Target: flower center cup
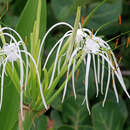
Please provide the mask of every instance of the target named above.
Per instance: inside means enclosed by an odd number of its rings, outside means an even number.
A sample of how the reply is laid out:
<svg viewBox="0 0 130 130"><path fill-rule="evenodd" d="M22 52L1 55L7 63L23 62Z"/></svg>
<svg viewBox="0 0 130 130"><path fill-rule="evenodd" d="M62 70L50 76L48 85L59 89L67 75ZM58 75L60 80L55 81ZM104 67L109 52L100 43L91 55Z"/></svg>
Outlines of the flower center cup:
<svg viewBox="0 0 130 130"><path fill-rule="evenodd" d="M12 44L7 45L6 44L3 48L7 57L8 61L12 62L17 60L18 58L18 48L14 43L10 43Z"/></svg>

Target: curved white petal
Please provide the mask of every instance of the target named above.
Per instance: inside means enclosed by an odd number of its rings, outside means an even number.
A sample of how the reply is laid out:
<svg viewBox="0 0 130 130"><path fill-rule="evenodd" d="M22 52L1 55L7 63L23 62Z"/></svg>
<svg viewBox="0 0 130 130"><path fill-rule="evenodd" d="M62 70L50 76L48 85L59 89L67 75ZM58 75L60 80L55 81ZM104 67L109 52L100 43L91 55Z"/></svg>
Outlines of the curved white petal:
<svg viewBox="0 0 130 130"><path fill-rule="evenodd" d="M127 95L129 99L130 97L129 93L128 93L125 85L123 81L122 83L122 76L121 78L120 73L119 75L117 71L114 71L114 72L118 79L121 85L121 86ZM100 55L105 59L110 66L111 66L112 70L116 70L115 69L112 64L110 60L108 60L108 58L101 54L98 55Z"/></svg>
<svg viewBox="0 0 130 130"><path fill-rule="evenodd" d="M105 96L103 102L103 108L107 97L109 87L110 81L110 65L108 63L108 77L106 89Z"/></svg>
<svg viewBox="0 0 130 130"><path fill-rule="evenodd" d="M6 66L7 60L6 58L5 64L4 62L2 71L1 82L1 93L0 106L0 110L1 110L3 98L3 91L4 79L5 68Z"/></svg>
<svg viewBox="0 0 130 130"><path fill-rule="evenodd" d="M88 82L89 72L90 68L91 56L92 55L88 54L87 61L86 69L85 82L85 98L87 107L89 114L91 113L89 108L88 97Z"/></svg>
<svg viewBox="0 0 130 130"><path fill-rule="evenodd" d="M98 83L100 83L100 59L99 54L97 58L98 60Z"/></svg>
<svg viewBox="0 0 130 130"><path fill-rule="evenodd" d="M119 103L119 99L118 94L116 87L114 76L114 72L112 70L112 81L113 79L112 83L113 81L113 86L116 97L117 101L117 103Z"/></svg>
<svg viewBox="0 0 130 130"><path fill-rule="evenodd" d="M97 76L96 67L95 60L95 56L96 55L92 54L93 58L93 63L94 69L94 73L96 85L96 88L97 92L96 97L98 97L98 91L99 93L98 84Z"/></svg>
<svg viewBox="0 0 130 130"><path fill-rule="evenodd" d="M66 93L67 89L68 77L71 65L72 62L74 57L75 57L79 49L80 50L82 48L76 48L78 49L74 50L74 52L73 52L69 61L67 75L65 85L63 94L62 101L63 103Z"/></svg>
<svg viewBox="0 0 130 130"><path fill-rule="evenodd" d="M72 71L72 86L75 99L76 99L76 95L75 86L75 74L74 76L75 71L75 67L76 59L74 57L74 61Z"/></svg>
<svg viewBox="0 0 130 130"><path fill-rule="evenodd" d="M20 51L26 54L30 57L33 62L35 67L38 80L39 84L40 92L43 104L44 105L46 110L48 109L44 96L42 91L42 87L39 74L37 65L34 58L33 57L30 53L23 50Z"/></svg>
<svg viewBox="0 0 130 130"><path fill-rule="evenodd" d="M56 55L54 66L52 73L51 79L50 82L48 89L51 87L54 77L57 63L60 50L61 47L65 38L71 35L72 34L65 34L60 42Z"/></svg>
<svg viewBox="0 0 130 130"><path fill-rule="evenodd" d="M43 70L44 70L46 66L51 55L57 46L62 42L63 42L63 40L67 37L71 35L71 31L69 31L58 41L50 51L45 62L44 67L43 65Z"/></svg>
<svg viewBox="0 0 130 130"><path fill-rule="evenodd" d="M39 51L38 59L37 62L37 66L39 64L39 60L40 58L41 52L43 45L45 42L46 38L51 31L56 27L60 25L65 25L69 27L69 29L70 27L72 31L73 27L69 24L64 22L59 22L61 23L58 23L54 25L47 31L42 40Z"/></svg>
<svg viewBox="0 0 130 130"><path fill-rule="evenodd" d="M102 70L101 83L101 92L103 95L103 85L104 73L104 67L105 61L104 63L104 58L102 56Z"/></svg>

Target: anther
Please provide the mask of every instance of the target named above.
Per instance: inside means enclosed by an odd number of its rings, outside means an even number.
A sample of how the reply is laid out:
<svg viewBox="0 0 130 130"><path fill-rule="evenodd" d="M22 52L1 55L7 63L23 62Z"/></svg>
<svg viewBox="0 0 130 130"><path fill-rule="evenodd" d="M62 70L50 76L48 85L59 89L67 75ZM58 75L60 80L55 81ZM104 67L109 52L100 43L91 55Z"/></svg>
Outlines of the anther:
<svg viewBox="0 0 130 130"><path fill-rule="evenodd" d="M68 71L67 69L66 77L68 80Z"/></svg>
<svg viewBox="0 0 130 130"><path fill-rule="evenodd" d="M78 68L78 70L76 74L76 82L78 79L80 70Z"/></svg>
<svg viewBox="0 0 130 130"><path fill-rule="evenodd" d="M83 15L81 18L81 23L83 26Z"/></svg>
<svg viewBox="0 0 130 130"><path fill-rule="evenodd" d="M130 41L130 37L128 37L127 44L126 43L126 48L128 48Z"/></svg>
<svg viewBox="0 0 130 130"><path fill-rule="evenodd" d="M121 56L118 62L118 64L120 64L122 60L122 56Z"/></svg>
<svg viewBox="0 0 130 130"><path fill-rule="evenodd" d="M114 68L113 72L114 70L114 72L117 71L117 68L113 60L112 63L112 64Z"/></svg>
<svg viewBox="0 0 130 130"><path fill-rule="evenodd" d="M121 17L120 13L118 17L119 21L119 24L121 24Z"/></svg>
<svg viewBox="0 0 130 130"><path fill-rule="evenodd" d="M8 12L9 7L8 0L6 3L6 12Z"/></svg>
<svg viewBox="0 0 130 130"><path fill-rule="evenodd" d="M91 39L93 39L93 28L91 31Z"/></svg>
<svg viewBox="0 0 130 130"><path fill-rule="evenodd" d="M119 41L119 39L116 39L115 48L117 48Z"/></svg>
<svg viewBox="0 0 130 130"><path fill-rule="evenodd" d="M25 38L25 45L27 48L27 35Z"/></svg>

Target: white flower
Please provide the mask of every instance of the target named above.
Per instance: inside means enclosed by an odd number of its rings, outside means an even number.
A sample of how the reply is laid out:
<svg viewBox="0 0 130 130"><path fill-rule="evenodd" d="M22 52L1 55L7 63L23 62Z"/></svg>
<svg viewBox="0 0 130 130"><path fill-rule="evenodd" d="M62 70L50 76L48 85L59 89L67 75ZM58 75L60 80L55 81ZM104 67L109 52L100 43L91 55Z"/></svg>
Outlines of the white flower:
<svg viewBox="0 0 130 130"><path fill-rule="evenodd" d="M8 57L7 60L11 62L15 61L19 58L18 54L19 56L18 51L18 47L14 44L16 43L12 43L9 45L4 45L3 48L3 53L4 51L7 57Z"/></svg>
<svg viewBox="0 0 130 130"><path fill-rule="evenodd" d="M90 65L91 61L91 57L93 58L93 62L95 78L96 85L97 91L97 97L98 95L98 91L99 91L98 87L98 83L102 82L101 83L101 91L103 94L103 87L104 69L104 61L106 61L108 65L108 77L106 89L105 95L103 103L103 107L106 100L107 95L109 87L110 79L110 72L112 72L112 76L113 84L114 91L117 99L117 102L119 102L118 94L116 88L114 76L115 74L117 78L121 85L121 86L127 95L129 99L130 97L130 96L127 91L122 75L113 52L112 51L110 47L105 41L100 38L95 36L96 35L90 36L93 34L91 33L86 39L85 43L86 43L83 49L85 49L84 53L86 52L87 57L86 68L85 85L85 90L86 88L85 95L85 99L87 106L89 113L90 113L88 102L88 84L89 78L88 80L89 74ZM96 68L95 59L95 55L97 55L98 61L98 73L97 75ZM102 59L102 63L101 61L102 67L102 75L100 78L100 56ZM101 77L101 82L100 80ZM84 60L86 60L85 58Z"/></svg>
<svg viewBox="0 0 130 130"><path fill-rule="evenodd" d="M38 80L39 84L40 91L43 103L46 109L47 109L47 105L44 98L43 94L42 89L40 78L37 65L34 59L31 54L27 51L26 46L25 46L23 41L19 34L14 30L12 28L6 27L4 27L0 29L0 37L4 37L4 41L6 42L6 38L11 42L9 43L3 43L3 46L1 50L0 48L0 57L2 57L1 65L3 65L1 79L1 92L0 107L1 110L3 98L3 93L4 79L4 75L6 70L6 66L7 62L12 62L12 69L14 66L13 67L14 62L19 61L20 65L20 107L22 119L24 119L23 114L23 89L25 85L25 92L27 88L28 73L29 69L29 61L28 56L33 62L35 67ZM21 53L24 53L26 58L26 61L24 61ZM10 33L11 32L16 36L19 41L15 40L17 39ZM26 66L26 73L24 73L24 63ZM25 76L25 82L24 79L24 74ZM7 30L8 31L10 32L8 34ZM6 32L2 32L5 31L6 29Z"/></svg>
<svg viewBox="0 0 130 130"><path fill-rule="evenodd" d="M96 85L96 88L97 92L96 97L97 97L99 92L98 83L101 83L101 92L103 95L103 90L104 72L105 62L107 63L108 67L108 77L103 105L103 107L106 100L106 99L109 87L110 79L110 72L112 72L113 86L114 90L117 100L118 103L119 101L118 94L116 88L114 76L115 74L119 81L121 85L121 86L129 98L130 98L130 96L127 91L121 72L116 60L115 56L110 47L104 40L99 37L98 37L92 33L89 29L83 28L80 27L77 31L76 37L75 40L75 44L68 63L68 68L66 80L63 94L62 103L64 100L67 88L68 78L68 77L70 70L72 64L72 85L75 98L76 98L75 84L74 82L75 80L74 75L76 63L76 55L77 57L79 51L81 51L82 52L80 57L83 57L84 64L86 65L85 85L85 98L83 104L86 100L86 104L90 115L90 112L88 100L88 89L89 73L90 69L91 59L93 60L94 73ZM58 75L60 72L61 60L65 55L66 57L67 52L66 52L60 56L59 55L63 43L66 38L70 38L72 35L73 27L67 23L61 22L62 23L58 23L51 27L44 37L41 44L40 50L45 42L45 40L51 30L60 25L65 25L71 29L71 30L65 33L54 46L49 53L47 58L43 67L43 71L45 69L49 59L53 52L56 48L58 46L54 65L51 77L50 83L48 88L50 88L54 79L55 72L56 70L56 66L58 69ZM96 67L95 56L96 56L98 61L97 64L97 70ZM102 68L102 72L100 77L100 75L100 68ZM39 57L41 53L41 50L39 53ZM86 57L87 55L87 59L86 61ZM102 66L102 67L100 66L101 64ZM57 66L58 64L58 68Z"/></svg>

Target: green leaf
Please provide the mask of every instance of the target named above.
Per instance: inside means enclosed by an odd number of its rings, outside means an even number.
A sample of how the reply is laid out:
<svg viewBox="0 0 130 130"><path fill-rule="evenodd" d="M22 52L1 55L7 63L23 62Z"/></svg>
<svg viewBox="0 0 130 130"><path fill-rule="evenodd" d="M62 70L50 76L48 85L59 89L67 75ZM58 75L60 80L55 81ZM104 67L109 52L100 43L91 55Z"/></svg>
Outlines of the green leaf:
<svg viewBox="0 0 130 130"><path fill-rule="evenodd" d="M24 130L30 130L32 126L33 114L30 110L30 112L26 111L26 114L25 119L23 123Z"/></svg>
<svg viewBox="0 0 130 130"><path fill-rule="evenodd" d="M56 98L51 104L51 108L52 106L55 110L62 111L62 108L63 106L61 102L62 100L62 94L60 94L60 95L56 97Z"/></svg>
<svg viewBox="0 0 130 130"><path fill-rule="evenodd" d="M74 127L76 128L69 127L71 126L64 125L57 129L58 130L93 130L92 127L86 126L81 126L78 128Z"/></svg>
<svg viewBox="0 0 130 130"><path fill-rule="evenodd" d="M88 112L88 111L85 104L83 105L81 105L84 99L84 96L78 96L76 100L75 101L74 97L70 97L67 99L65 101L63 105L63 118L65 123L69 123L73 128L77 127L78 129L80 125L85 126L87 126L85 125L90 124L90 118Z"/></svg>
<svg viewBox="0 0 130 130"><path fill-rule="evenodd" d="M72 127L65 125L63 126L62 126L56 130L74 130Z"/></svg>
<svg viewBox="0 0 130 130"><path fill-rule="evenodd" d="M18 93L16 89L12 83L12 82L8 80L8 81L5 80L4 86L4 90L3 103L2 108L0 112L0 129L3 130L11 130L14 126L18 120L19 106L19 97ZM14 128L13 130L15 130Z"/></svg>
<svg viewBox="0 0 130 130"><path fill-rule="evenodd" d="M33 31L34 23L36 19L37 13L37 9L39 1L40 0L28 0L24 9L22 13L18 23L16 27L16 30L19 32L23 39L25 39L26 35L27 37L27 41L29 40L30 42L30 33ZM39 37L41 39L45 32L46 28L46 0L42 0L41 3L42 1L41 5L42 9L41 7L40 23L39 28L40 26Z"/></svg>
<svg viewBox="0 0 130 130"><path fill-rule="evenodd" d="M79 68L80 69L76 71L75 76L75 80L76 92L80 95L84 96L85 94L85 83L84 85L85 81L84 82L85 78L85 65L83 64L81 64ZM89 83L88 94L88 98L91 99L95 96L96 96L96 89L95 78L93 78L94 76L93 67L94 66L90 67L90 72L92 73L89 73ZM79 71L79 76L78 74Z"/></svg>
<svg viewBox="0 0 130 130"><path fill-rule="evenodd" d="M47 117L43 115L41 116L36 120L35 119L35 124L34 122L33 126L31 130L47 130Z"/></svg>
<svg viewBox="0 0 130 130"><path fill-rule="evenodd" d="M45 93L47 91L49 80L48 73L45 67L44 71L44 75L45 87Z"/></svg>
<svg viewBox="0 0 130 130"><path fill-rule="evenodd" d="M59 112L55 110L54 109L51 113L51 119L54 120L54 128L57 130L57 128L61 127L63 124L63 120L62 120Z"/></svg>
<svg viewBox="0 0 130 130"><path fill-rule="evenodd" d="M74 20L76 13L76 7L74 3L75 1L74 0L70 0L66 2L66 0L59 0L61 1L57 0L52 0L51 4L52 6L52 8L57 19L61 21L68 21L72 23L73 22L74 24Z"/></svg>
<svg viewBox="0 0 130 130"><path fill-rule="evenodd" d="M130 130L130 127L129 127L125 130Z"/></svg>
<svg viewBox="0 0 130 130"><path fill-rule="evenodd" d="M94 130L123 130L123 127L125 122L127 118L127 111L126 107L124 103L120 103L118 104L114 102L110 101L108 103L107 101L105 105L103 108L101 103L97 103L97 104L93 106L92 111L92 118Z"/></svg>

